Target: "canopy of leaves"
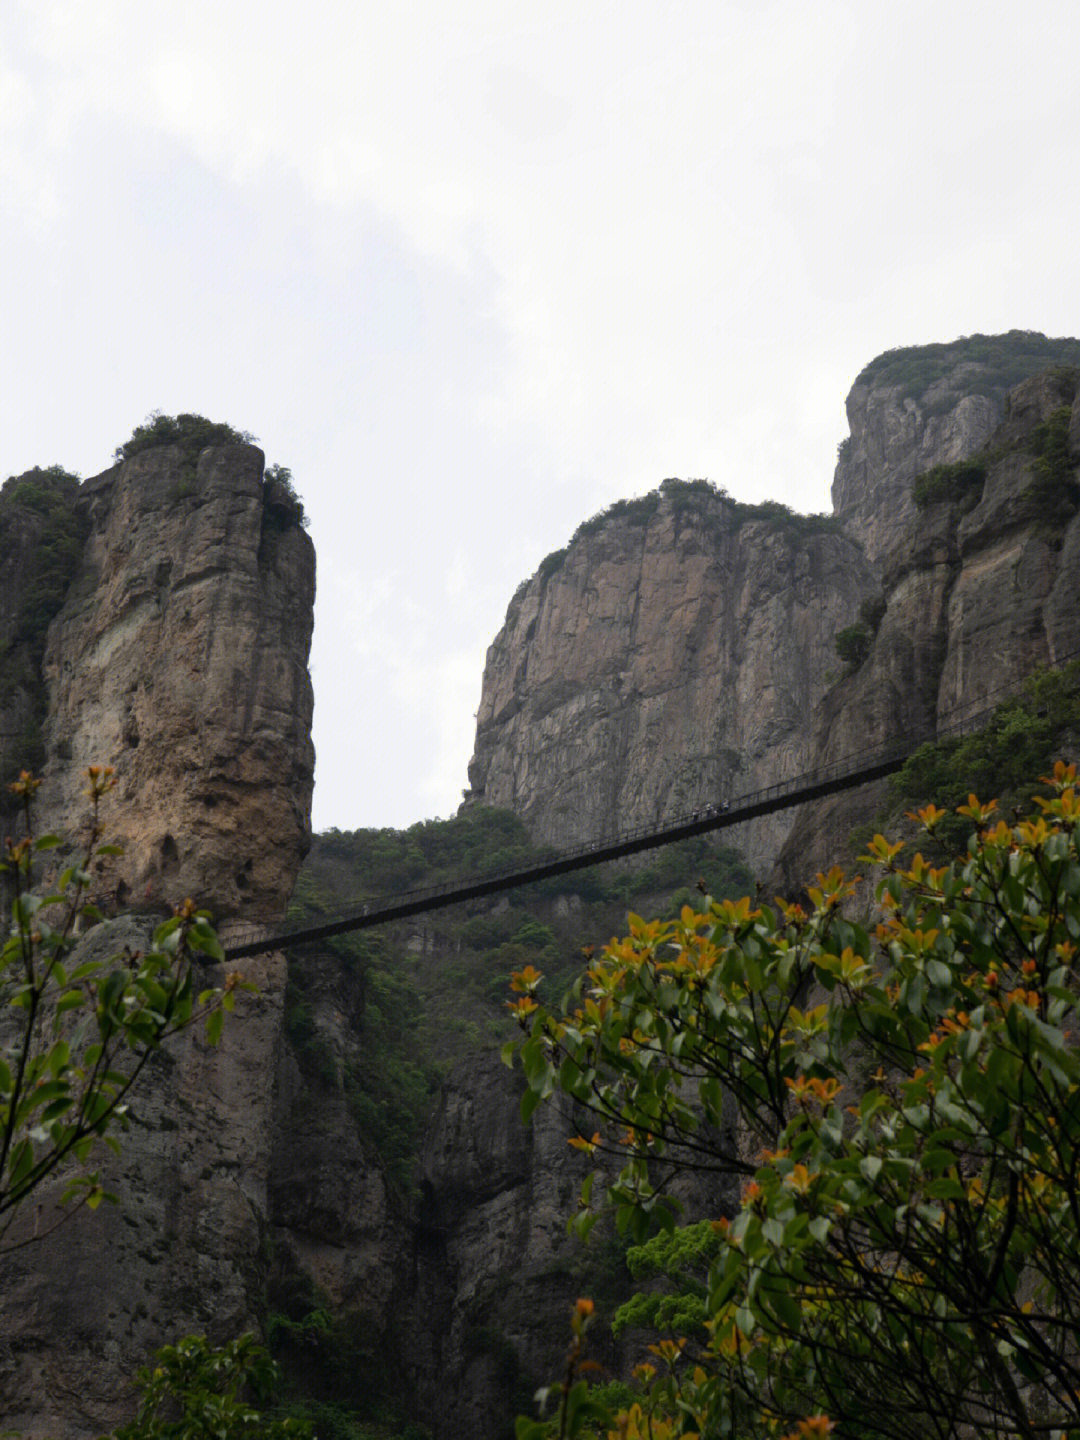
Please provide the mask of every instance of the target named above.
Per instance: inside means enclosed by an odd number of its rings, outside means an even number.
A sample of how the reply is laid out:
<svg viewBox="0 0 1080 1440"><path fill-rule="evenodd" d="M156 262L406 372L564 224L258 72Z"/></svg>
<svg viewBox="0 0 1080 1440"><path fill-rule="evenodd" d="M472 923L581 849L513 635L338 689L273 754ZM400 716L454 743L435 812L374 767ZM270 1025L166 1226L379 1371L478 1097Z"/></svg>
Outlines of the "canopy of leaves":
<svg viewBox="0 0 1080 1440"><path fill-rule="evenodd" d="M965 854L940 868L877 835L863 859L880 870L877 923L869 930L846 917L858 882L833 869L809 889L809 908L714 900L667 923L631 918L630 932L591 963L564 1006L545 1006L534 971L514 976L523 1041L507 1049L528 1080L524 1112L559 1090L583 1107L579 1149L621 1156L621 1171L604 1192L621 1226L644 1241L658 1225L674 1242L642 1253L669 1282L671 1301L622 1312L623 1323L672 1324L653 1346L635 1406L606 1419L582 1398L586 1383L569 1375L555 1422L519 1421L518 1436L664 1434L755 1437L827 1434L883 1440L912 1437L1080 1435L1080 800L1075 769L1059 763L1035 800L1035 817L1009 823L972 795L960 810L970 836ZM680 1234L669 1181L685 1167L743 1175L741 1203L707 1230ZM932 804L915 816L930 844L945 814ZM734 1121L742 1143L722 1144Z"/></svg>
<svg viewBox="0 0 1080 1440"><path fill-rule="evenodd" d="M235 444L256 444L256 437L247 431L239 431L225 423L212 421L198 414L180 414L173 417L156 410L142 425L136 427L130 438L116 449L114 458L119 462L151 449L167 446L179 446L181 453L181 497L189 492L195 478L198 456L208 447ZM308 524L302 501L296 490L291 470L279 464L267 466L264 477L264 515L271 532Z"/></svg>
<svg viewBox="0 0 1080 1440"><path fill-rule="evenodd" d="M258 1400L271 1392L278 1374L269 1356L250 1332L220 1346L212 1346L203 1336L189 1336L159 1350L152 1365L140 1369L134 1382L140 1396L136 1418L101 1440L291 1440L304 1440L312 1434L311 1423L293 1418L274 1418L257 1408Z"/></svg>

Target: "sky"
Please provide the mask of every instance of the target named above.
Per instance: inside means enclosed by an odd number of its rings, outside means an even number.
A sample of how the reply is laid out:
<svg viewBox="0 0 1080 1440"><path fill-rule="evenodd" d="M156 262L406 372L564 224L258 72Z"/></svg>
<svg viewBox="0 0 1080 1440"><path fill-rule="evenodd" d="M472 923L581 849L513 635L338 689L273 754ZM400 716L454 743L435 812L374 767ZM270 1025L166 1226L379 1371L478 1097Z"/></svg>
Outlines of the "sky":
<svg viewBox="0 0 1080 1440"><path fill-rule="evenodd" d="M305 503L319 562L314 642L315 829L405 825L455 813L466 781L485 657L516 587L591 514L673 477L706 477L740 500L777 499L801 511L827 510L837 445L847 433L843 400L860 369L885 349L1017 328L1080 336L1080 103L1076 82L1080 12L1075 0L981 0L711 0L352 4L151 0L3 0L0 24L0 477L55 463L89 477L152 411L197 412L255 434L271 462L288 465Z"/></svg>

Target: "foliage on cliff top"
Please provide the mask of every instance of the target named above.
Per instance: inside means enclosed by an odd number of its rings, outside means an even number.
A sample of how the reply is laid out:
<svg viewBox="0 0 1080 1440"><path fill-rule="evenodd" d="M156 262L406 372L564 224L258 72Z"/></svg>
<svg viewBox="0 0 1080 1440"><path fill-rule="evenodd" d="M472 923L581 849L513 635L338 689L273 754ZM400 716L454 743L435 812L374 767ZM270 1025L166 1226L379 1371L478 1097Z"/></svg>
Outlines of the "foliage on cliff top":
<svg viewBox="0 0 1080 1440"><path fill-rule="evenodd" d="M130 438L115 449L114 458L118 461L127 460L146 450L167 445L180 445L186 454L196 458L205 447L230 444L255 444L255 438L251 433L237 430L223 422L214 422L201 415L188 413L171 416L154 410L143 423L135 427Z"/></svg>
<svg viewBox="0 0 1080 1440"><path fill-rule="evenodd" d="M257 444L257 438L249 432L237 430L223 422L214 422L201 415L185 413L173 416L155 410L142 425L136 427L128 440L116 448L113 456L118 463L150 449L174 445L179 446L182 454L182 470L186 483L193 481L199 454L208 447L235 444ZM286 467L274 463L266 469L264 480L264 502L271 525L279 529L295 524L307 524L302 502L296 490L291 471Z"/></svg>
<svg viewBox="0 0 1080 1440"><path fill-rule="evenodd" d="M765 521L779 529L799 536L839 531L839 519L829 514L802 514L777 501L768 500L751 504L733 500L725 489L701 478L682 479L672 477L664 480L658 489L640 497L617 501L580 524L573 534L568 545L546 556L538 568L538 575L543 583L561 569L572 546L616 521L644 527L656 513L662 498L669 502L676 516L692 515L696 524L701 522L700 504L703 500L711 508L705 523L716 522L721 529L736 531L749 521ZM724 502L721 508L713 506L714 501Z"/></svg>
<svg viewBox="0 0 1080 1440"><path fill-rule="evenodd" d="M894 349L877 357L860 372L855 384L876 387L901 386L905 396L919 398L932 386L962 364L976 364L983 367L982 374L965 381L965 393L1002 394L1025 378L1054 365L1080 365L1080 340L1069 338L1053 339L1034 331L1013 330L1003 335L991 336L976 334L960 338L952 342Z"/></svg>
<svg viewBox="0 0 1080 1440"><path fill-rule="evenodd" d="M1080 1047L1080 799L1075 768L1058 763L1035 799L1035 817L1010 824L972 795L960 811L970 834L965 854L937 868L877 835L863 859L884 874L875 891L883 919L871 933L844 916L858 882L834 868L809 889L809 907L714 901L667 924L631 918L630 935L608 945L561 1006L546 1005L535 970L514 974L515 1009L526 1038L510 1047L528 1081L524 1113L561 1091L583 1110L573 1144L587 1154L621 1157L618 1179L601 1169L585 1185L577 1227L587 1231L597 1204L612 1205L619 1223L642 1241L658 1226L683 1243L657 1248L648 1260L675 1290L668 1306L637 1303L623 1318L678 1325L656 1335L633 1402L616 1418L582 1378L581 1357L592 1305L579 1300L567 1369L553 1421L518 1420L518 1440L571 1436L850 1437L873 1440L966 1434L1080 1436ZM744 1175L741 1203L704 1229L679 1232L670 1181L684 1167ZM932 842L946 812L930 804L915 818Z"/></svg>

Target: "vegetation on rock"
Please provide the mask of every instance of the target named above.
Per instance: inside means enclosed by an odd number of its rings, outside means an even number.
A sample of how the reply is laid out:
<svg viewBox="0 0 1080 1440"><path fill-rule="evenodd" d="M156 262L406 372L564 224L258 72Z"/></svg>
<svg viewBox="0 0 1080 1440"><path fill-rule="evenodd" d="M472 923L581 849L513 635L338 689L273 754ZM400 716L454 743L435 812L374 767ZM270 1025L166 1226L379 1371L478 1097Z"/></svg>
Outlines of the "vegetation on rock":
<svg viewBox="0 0 1080 1440"><path fill-rule="evenodd" d="M134 1383L140 1395L137 1417L102 1440L291 1440L303 1440L313 1432L310 1421L288 1417L275 1418L259 1409L248 1396L269 1398L277 1381L277 1368L251 1333L220 1346L211 1346L203 1336L190 1336L157 1351L153 1364L139 1370Z"/></svg>
<svg viewBox="0 0 1080 1440"><path fill-rule="evenodd" d="M166 446L179 446L182 457L179 499L193 489L199 455L208 447L235 444L256 444L256 437L247 431L239 431L224 422L214 422L199 414L182 413L174 417L155 410L142 425L136 427L128 440L116 448L113 456L117 462L128 460L148 450ZM268 521L272 528L285 529L291 525L307 523L302 501L296 491L291 471L286 467L274 463L266 469L264 480L264 502Z"/></svg>
<svg viewBox="0 0 1080 1440"><path fill-rule="evenodd" d="M861 371L855 384L880 388L900 386L905 396L919 399L936 383L953 375L960 365L977 365L981 370L964 375L965 393L1003 393L1027 377L1051 366L1080 364L1080 339L1050 339L1039 332L1014 330L1003 335L991 336L977 334L946 343L893 349L879 356Z"/></svg>
<svg viewBox="0 0 1080 1440"><path fill-rule="evenodd" d="M571 1354L553 1421L518 1420L518 1440L562 1435L759 1437L836 1434L890 1440L918 1435L1080 1436L1080 1052L1075 1045L1080 1019L1080 801L1075 768L1058 763L1034 800L1035 814L1011 824L972 794L959 811L969 833L965 853L939 868L876 835L864 859L883 873L875 891L881 921L870 931L846 917L858 883L835 868L808 890L809 907L712 900L670 922L640 920L591 963L563 1006L543 1003L535 968L514 974L514 1008L526 1038L506 1048L527 1079L524 1114L558 1092L580 1105L578 1149L622 1161L614 1184L601 1171L586 1183L577 1228L587 1232L601 1204L642 1244L657 1227L671 1238L648 1251L648 1266L667 1279L672 1298L633 1302L620 1323L658 1325L632 1399L615 1415L580 1375L590 1305L579 1305ZM683 1232L669 1182L684 1168L743 1175L738 1208ZM927 841L933 844L947 812L929 804L916 817Z"/></svg>
<svg viewBox="0 0 1080 1440"><path fill-rule="evenodd" d="M875 636L886 611L886 601L882 595L861 603L859 620L839 632L835 638L835 646L838 657L844 662L847 674L852 674L859 669L869 653Z"/></svg>
<svg viewBox="0 0 1080 1440"><path fill-rule="evenodd" d="M116 461L124 461L149 449L170 445L180 445L186 457L194 461L202 450L210 446L230 444L254 444L256 438L247 431L238 431L224 422L214 422L201 415L185 413L171 416L155 410L142 425L136 426L128 440L116 448L114 455Z"/></svg>
<svg viewBox="0 0 1080 1440"><path fill-rule="evenodd" d="M663 481L659 489L637 498L617 501L580 524L566 547L551 553L541 561L537 574L544 583L561 569L572 546L615 522L645 527L657 512L662 497L671 503L676 516L692 515L695 524L702 524L701 501L724 501L724 506L712 517L726 531L734 533L744 524L754 521L764 521L779 530L800 536L824 532L838 532L841 524L830 514L799 514L780 502L768 500L753 504L734 501L725 490L704 479L683 480L673 477Z"/></svg>
<svg viewBox="0 0 1080 1440"><path fill-rule="evenodd" d="M500 1030L507 971L529 962L570 983L582 944L597 943L621 923L627 904L641 896L676 909L702 884L718 896L742 893L754 881L738 852L699 837L644 855L634 866L607 866L550 878L493 901L480 901L423 919L427 958L410 947L416 921L364 931L290 953L286 1032L308 1082L344 1090L359 1129L402 1192L410 1192L420 1134L436 1099L439 1079L454 1062L495 1042ZM551 856L551 850L533 845L521 820L509 812L473 806L451 820L422 822L404 830L330 831L316 837L288 912L291 921L311 923L419 889L527 867ZM327 964L349 979L356 1042L337 1058L317 1022L318 998Z"/></svg>
<svg viewBox="0 0 1080 1440"><path fill-rule="evenodd" d="M890 782L891 808L894 813L936 801L949 812L935 832L939 845L961 847L967 834L966 822L956 813L970 792L996 793L1005 812L1027 803L1029 776L1048 771L1056 755L1075 748L1080 740L1080 660L1055 669L1038 671L1026 681L1020 693L996 706L987 723L973 733L945 738L920 746Z"/></svg>
<svg viewBox="0 0 1080 1440"><path fill-rule="evenodd" d="M1027 447L1035 457L1033 481L1033 491L1046 522L1051 524L1067 522L1080 506L1080 480L1077 473L1077 456L1070 454L1068 436L1072 408L1067 405L1059 408L1035 429L1027 441Z"/></svg>
<svg viewBox="0 0 1080 1440"><path fill-rule="evenodd" d="M936 466L916 479L911 492L917 506L924 508L934 503L945 502L957 503L965 509L971 509L980 499L986 476L986 466L977 459Z"/></svg>
<svg viewBox="0 0 1080 1440"><path fill-rule="evenodd" d="M216 1044L239 991L253 988L231 973L220 987L196 987L197 961L222 961L223 951L206 917L189 901L155 931L148 951L95 957L81 936L104 919L90 897L93 867L116 850L101 843L100 802L114 784L110 767L91 767L87 774L91 816L90 835L82 858L42 884L36 872L62 850L59 837L32 833L33 795L39 783L25 772L13 786L26 823L22 839L8 839L0 868L12 930L0 953L0 996L6 1011L0 1045L0 1254L42 1242L82 1204L91 1209L114 1199L90 1164L101 1144L119 1154L119 1135L128 1125L128 1099L148 1060L177 1033L203 1020L208 1041ZM240 1440L246 1436L277 1440L311 1435L311 1426L297 1419L269 1419L247 1399L249 1393L268 1395L278 1371L250 1333L216 1348L194 1335L165 1348L134 1379L140 1398L136 1419L114 1431L106 1440ZM27 1224L29 1201L36 1201L36 1219Z"/></svg>

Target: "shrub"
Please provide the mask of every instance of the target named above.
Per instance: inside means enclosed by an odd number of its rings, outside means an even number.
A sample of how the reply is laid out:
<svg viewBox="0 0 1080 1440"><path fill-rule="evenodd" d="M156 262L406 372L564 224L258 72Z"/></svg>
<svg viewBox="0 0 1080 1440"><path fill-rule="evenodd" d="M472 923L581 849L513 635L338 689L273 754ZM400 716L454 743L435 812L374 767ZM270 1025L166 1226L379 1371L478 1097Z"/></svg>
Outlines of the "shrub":
<svg viewBox="0 0 1080 1440"><path fill-rule="evenodd" d="M976 334L949 343L894 349L876 358L857 377L856 384L878 387L899 386L905 397L921 398L929 388L964 364L980 366L982 372L965 379L966 394L976 385L979 393L1002 395L1025 378L1051 367L1080 365L1080 339L1051 339L1038 332L1014 330L1003 335L991 336Z"/></svg>
<svg viewBox="0 0 1080 1440"><path fill-rule="evenodd" d="M971 460L936 466L916 479L913 485L912 494L916 505L922 508L941 502L956 503L967 509L973 508L980 498L986 476L986 466L978 460Z"/></svg>
<svg viewBox="0 0 1080 1440"><path fill-rule="evenodd" d="M135 428L130 438L116 449L113 456L117 462L126 460L149 449L169 445L180 445L186 456L194 459L207 446L255 443L255 437L246 431L238 431L225 423L212 421L198 414L180 414L172 417L156 410L150 414L143 424Z"/></svg>
<svg viewBox="0 0 1080 1440"><path fill-rule="evenodd" d="M850 675L859 669L869 653L873 637L871 632L865 623L861 620L840 631L835 638L835 646L837 654L846 667L846 673Z"/></svg>
<svg viewBox="0 0 1080 1440"><path fill-rule="evenodd" d="M604 1209L648 1252L644 1262L661 1284L621 1314L628 1322L660 1325L633 1402L614 1417L581 1375L590 1300L575 1306L573 1342L553 1421L518 1420L518 1440L563 1436L738 1436L742 1440L837 1434L868 1440L909 1440L912 1435L1080 1435L1080 1047L1080 791L1075 767L1057 763L1034 800L1035 816L1010 822L971 794L959 811L970 833L965 853L939 867L876 835L862 861L879 869L877 925L870 931L847 917L859 883L833 868L808 889L808 906L711 901L666 923L630 917L630 934L606 947L560 1006L540 1000L541 976L529 968L512 977L523 1039L505 1048L525 1073L524 1116L554 1093L580 1106L572 1145L598 1162L583 1189L575 1228L585 1234ZM672 1179L686 1169L743 1177L742 1196L703 1227L679 1229ZM946 812L931 803L912 817L933 844ZM645 1243L657 1229L673 1242Z"/></svg>

